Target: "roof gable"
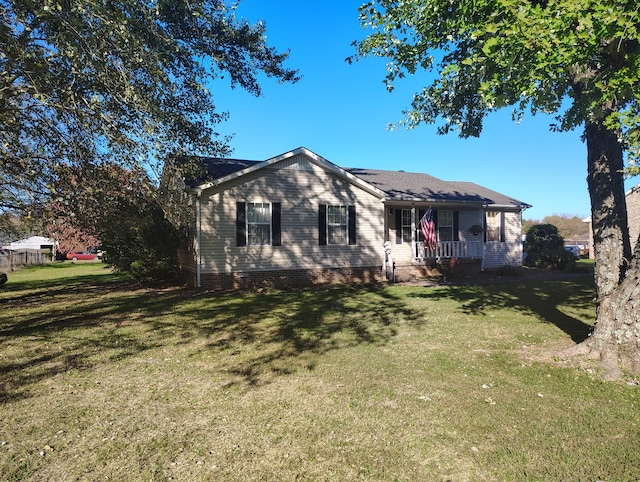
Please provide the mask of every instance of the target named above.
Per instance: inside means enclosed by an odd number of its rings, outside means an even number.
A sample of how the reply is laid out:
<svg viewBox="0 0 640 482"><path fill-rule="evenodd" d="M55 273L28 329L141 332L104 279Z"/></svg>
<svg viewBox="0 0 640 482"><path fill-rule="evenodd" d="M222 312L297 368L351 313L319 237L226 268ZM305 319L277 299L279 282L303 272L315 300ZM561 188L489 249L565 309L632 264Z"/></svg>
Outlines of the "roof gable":
<svg viewBox="0 0 640 482"><path fill-rule="evenodd" d="M271 166L277 163L291 158L298 155L304 155L307 160L320 167L325 169L370 193L382 199L385 195L385 193L369 183L307 149L303 147L301 147L263 161L251 161L231 159L213 158L205 158L204 163L208 176L213 180L189 187L188 190L196 192L202 191L211 187L217 186L229 181Z"/></svg>

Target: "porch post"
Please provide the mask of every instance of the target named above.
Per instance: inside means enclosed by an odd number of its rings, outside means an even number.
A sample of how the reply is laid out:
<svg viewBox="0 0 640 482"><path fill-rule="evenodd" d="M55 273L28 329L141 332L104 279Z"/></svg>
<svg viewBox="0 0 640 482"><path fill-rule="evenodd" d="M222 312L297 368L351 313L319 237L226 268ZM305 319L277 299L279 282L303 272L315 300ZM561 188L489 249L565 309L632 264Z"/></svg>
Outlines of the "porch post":
<svg viewBox="0 0 640 482"><path fill-rule="evenodd" d="M416 235L416 212L415 205L412 205L411 212L411 238L412 256L412 260L416 260L417 256Z"/></svg>

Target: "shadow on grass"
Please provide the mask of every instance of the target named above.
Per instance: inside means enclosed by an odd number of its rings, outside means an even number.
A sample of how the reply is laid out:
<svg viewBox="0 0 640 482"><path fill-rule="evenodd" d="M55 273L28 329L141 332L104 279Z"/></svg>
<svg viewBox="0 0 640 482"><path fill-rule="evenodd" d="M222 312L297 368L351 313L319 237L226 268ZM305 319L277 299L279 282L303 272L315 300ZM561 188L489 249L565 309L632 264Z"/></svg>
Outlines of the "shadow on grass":
<svg viewBox="0 0 640 482"><path fill-rule="evenodd" d="M207 294L179 288L159 290L142 289L125 283L116 276L81 276L72 278L16 284L2 296L3 305L13 313L0 313L0 351L11 346L14 352L0 360L0 400L4 402L28 396L38 382L71 370L86 370L106 361L122 361L156 348L186 345L193 358L205 352L216 354L217 368L236 377L235 383L243 382L250 385L268 382L273 377L303 368L313 370L315 356L329 350L361 344L384 343L396 334L395 320L413 316L402 300L385 293L381 287L332 286L315 289L260 293Z"/></svg>
<svg viewBox="0 0 640 482"><path fill-rule="evenodd" d="M593 326L560 310L559 306L570 306L577 310L587 311L593 309L595 292L593 278L589 276L579 276L570 281L562 280L538 280L499 282L490 284L455 286L445 290L435 290L412 296L425 297L436 301L440 298L453 299L460 303L462 313L481 315L491 310L503 308L532 313L542 321L556 326L570 337L576 344L584 341L592 331Z"/></svg>
<svg viewBox="0 0 640 482"><path fill-rule="evenodd" d="M481 314L492 308L505 308L530 312L545 322L553 323L579 343L589 334L591 326L561 311L558 306L569 304L587 309L592 305L593 287L590 281L554 282L529 281L472 286L458 286L405 293L378 286L352 286L336 285L304 290L228 293L202 293L180 288L143 289L127 283L115 275L75 277L16 284L0 295L4 309L0 313L0 351L6 353L0 360L0 402L28 397L41 381L72 370L86 370L104 362L117 364L155 349L172 350L184 347L183 355L198 363L203 355L213 354L207 360L208 368L223 373L228 385L239 384L250 386L266 383L276 377L302 369L314 370L318 356L329 351L367 344L385 344L396 335L398 323L425 324L423 313L411 307L406 298L415 296L437 301L443 298L456 300L462 313Z"/></svg>
<svg viewBox="0 0 640 482"><path fill-rule="evenodd" d="M332 350L365 344L384 344L396 335L398 319L412 318L413 314L402 299L388 294L381 286L350 286L338 285L310 289L265 293L246 293L242 296L226 295L218 298L204 297L196 304L176 314L175 325L156 327L165 330L182 329L184 334L207 339L206 349L228 356L221 358L224 371L235 375L249 385L265 383L274 376L290 373L301 368L314 369L317 356Z"/></svg>

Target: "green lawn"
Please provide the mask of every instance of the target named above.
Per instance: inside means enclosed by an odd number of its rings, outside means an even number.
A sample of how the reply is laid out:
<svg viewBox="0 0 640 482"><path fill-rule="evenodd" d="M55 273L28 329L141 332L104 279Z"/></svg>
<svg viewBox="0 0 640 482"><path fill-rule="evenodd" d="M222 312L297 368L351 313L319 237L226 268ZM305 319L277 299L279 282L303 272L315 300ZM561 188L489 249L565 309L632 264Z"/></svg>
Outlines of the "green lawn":
<svg viewBox="0 0 640 482"><path fill-rule="evenodd" d="M592 364L562 363L553 354L586 336L594 319L594 292L590 276L578 276L568 281L516 281L477 286L419 287L326 287L312 290L252 292L231 294L203 293L179 289L142 289L113 274L100 263L58 264L9 274L10 280L0 291L0 480L124 480L337 481L350 480L399 481L448 480L635 480L640 472L640 398L636 387L626 382L603 382Z"/></svg>

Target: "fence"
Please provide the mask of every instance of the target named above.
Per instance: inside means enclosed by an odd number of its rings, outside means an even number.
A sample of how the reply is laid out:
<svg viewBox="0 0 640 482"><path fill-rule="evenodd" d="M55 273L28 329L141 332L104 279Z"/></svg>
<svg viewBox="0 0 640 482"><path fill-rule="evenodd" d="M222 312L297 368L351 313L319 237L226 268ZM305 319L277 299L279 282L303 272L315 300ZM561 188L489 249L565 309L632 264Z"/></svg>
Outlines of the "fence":
<svg viewBox="0 0 640 482"><path fill-rule="evenodd" d="M31 250L24 249L26 250L0 250L0 272L10 272L26 266L44 264L51 261L51 255L49 251Z"/></svg>

